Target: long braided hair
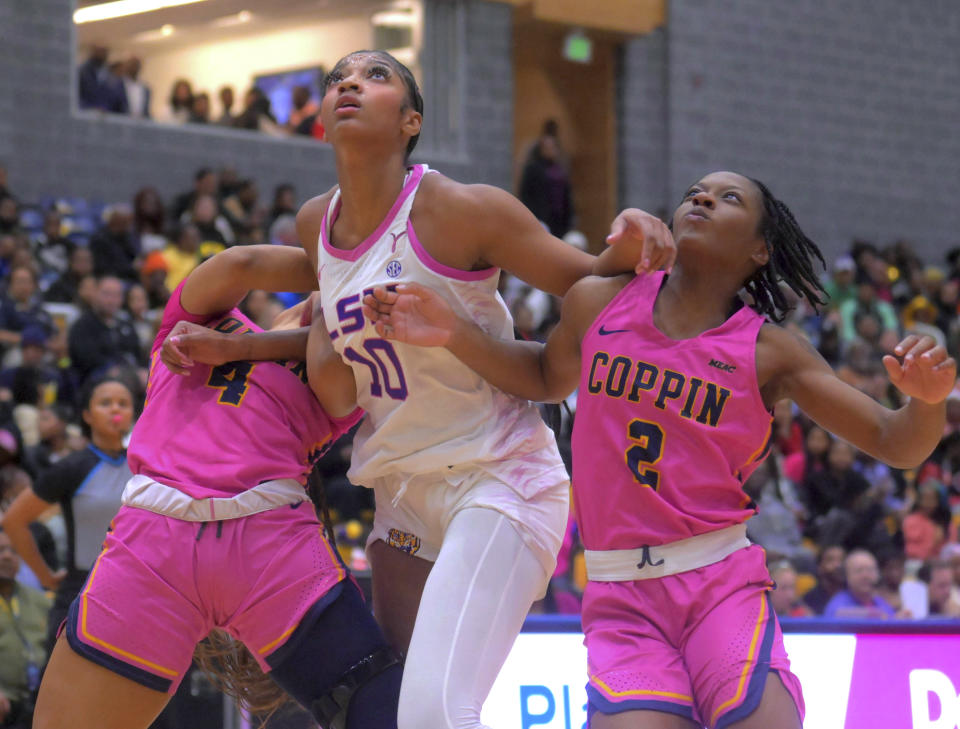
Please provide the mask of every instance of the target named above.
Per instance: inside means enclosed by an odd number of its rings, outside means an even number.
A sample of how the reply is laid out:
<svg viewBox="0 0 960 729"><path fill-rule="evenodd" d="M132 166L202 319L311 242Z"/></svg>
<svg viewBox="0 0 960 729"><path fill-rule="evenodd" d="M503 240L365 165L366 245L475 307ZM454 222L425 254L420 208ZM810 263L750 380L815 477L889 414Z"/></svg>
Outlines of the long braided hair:
<svg viewBox="0 0 960 729"><path fill-rule="evenodd" d="M763 213L760 223L760 231L764 239L769 258L768 262L757 270L744 284L744 288L754 301L753 308L761 314L776 322L782 322L791 307L780 285L781 281L800 297L805 298L816 308L826 303L826 293L814 269L813 262L816 258L825 269L825 262L820 249L801 229L790 209L772 194L765 184L756 179L750 178L760 191L763 199Z"/></svg>

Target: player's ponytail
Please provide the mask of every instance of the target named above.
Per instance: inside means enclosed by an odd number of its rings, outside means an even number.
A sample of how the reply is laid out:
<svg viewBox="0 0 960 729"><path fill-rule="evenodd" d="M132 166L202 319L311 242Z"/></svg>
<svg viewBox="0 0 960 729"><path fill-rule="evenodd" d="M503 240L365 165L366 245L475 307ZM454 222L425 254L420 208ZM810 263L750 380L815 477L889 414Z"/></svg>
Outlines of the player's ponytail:
<svg viewBox="0 0 960 729"><path fill-rule="evenodd" d="M813 262L815 258L825 267L824 259L818 247L801 229L789 208L780 200L774 197L768 188L760 181L753 179L763 198L763 211L760 223L760 231L764 239L769 256L768 262L754 273L744 286L754 302L753 309L777 322L782 321L790 305L780 285L782 281L798 296L806 298L815 309L826 302L824 289L813 267Z"/></svg>
<svg viewBox="0 0 960 729"><path fill-rule="evenodd" d="M194 662L216 688L233 699L239 708L258 718L263 726L276 711L288 704L295 704L294 700L267 674L263 672L256 660L246 647L223 630L214 630L195 647Z"/></svg>

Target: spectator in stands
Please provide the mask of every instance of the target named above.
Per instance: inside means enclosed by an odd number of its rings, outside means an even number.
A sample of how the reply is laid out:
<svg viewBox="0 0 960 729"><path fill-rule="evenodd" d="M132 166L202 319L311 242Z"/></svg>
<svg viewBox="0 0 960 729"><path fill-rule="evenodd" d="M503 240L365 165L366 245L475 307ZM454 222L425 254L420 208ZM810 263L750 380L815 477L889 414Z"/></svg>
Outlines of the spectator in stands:
<svg viewBox="0 0 960 729"><path fill-rule="evenodd" d="M0 197L0 235L16 234L20 232L19 215L19 206L16 200L11 196Z"/></svg>
<svg viewBox="0 0 960 729"><path fill-rule="evenodd" d="M561 150L556 130L556 121L548 120L544 125L540 138L529 153L523 169L518 197L539 220L545 224L553 235L561 238L571 229L573 213L569 175L561 159Z"/></svg>
<svg viewBox="0 0 960 729"><path fill-rule="evenodd" d="M146 292L150 310L162 310L169 298L170 292L166 285L166 279L168 271L168 265L163 253L159 251L155 251L147 255L141 268L140 282Z"/></svg>
<svg viewBox="0 0 960 729"><path fill-rule="evenodd" d="M953 570L949 562L935 561L929 564L928 573L929 617L943 617L956 618L960 617L960 603L955 598L953 593L956 587L953 577Z"/></svg>
<svg viewBox="0 0 960 729"><path fill-rule="evenodd" d="M224 199L222 203L222 210L237 239L245 240L249 238L253 229L260 226L262 215L257 205L259 194L256 183L250 179L241 180L235 193Z"/></svg>
<svg viewBox="0 0 960 729"><path fill-rule="evenodd" d="M857 549L851 552L847 557L844 564L844 571L847 587L834 595L824 610L824 616L830 618L867 619L880 619L894 617L897 611L877 594L879 575L876 559L869 551Z"/></svg>
<svg viewBox="0 0 960 729"><path fill-rule="evenodd" d="M0 528L0 726L18 729L31 729L35 696L47 657L44 647L46 635L47 618L50 608L50 601L42 592L17 582L16 577L21 564L6 533Z"/></svg>
<svg viewBox="0 0 960 729"><path fill-rule="evenodd" d="M200 255L201 235L196 225L189 223L181 226L174 242L167 246L163 252L163 257L166 264L166 288L168 292L173 292L180 283L200 262Z"/></svg>
<svg viewBox="0 0 960 729"><path fill-rule="evenodd" d="M124 84L124 63L120 61L115 61L110 63L106 74L102 76L101 92L103 101L102 109L110 113L127 114L129 110Z"/></svg>
<svg viewBox="0 0 960 729"><path fill-rule="evenodd" d="M270 228L277 219L283 215L291 215L295 216L297 212L297 204L295 187L289 183L281 183L274 188L273 199L267 222L267 228Z"/></svg>
<svg viewBox="0 0 960 729"><path fill-rule="evenodd" d="M47 353L47 343L50 337L49 332L38 326L32 325L23 329L21 343L21 361L15 366L6 368L0 371L0 387L12 391L15 402L26 403L36 406L50 404L60 399L61 379L56 369L49 366L46 361Z"/></svg>
<svg viewBox="0 0 960 729"><path fill-rule="evenodd" d="M135 263L137 256L132 229L132 211L129 205L121 204L108 205L103 215L106 224L92 236L89 246L94 258L94 273L98 276L113 276L128 281L135 281L138 276Z"/></svg>
<svg viewBox="0 0 960 729"><path fill-rule="evenodd" d="M822 614L831 598L844 587L844 577L843 566L847 551L840 545L828 545L821 548L817 563L817 584L803 596L803 602L816 614Z"/></svg>
<svg viewBox="0 0 960 729"><path fill-rule="evenodd" d="M37 444L24 449L22 464L24 468L34 480L52 465L71 452L66 428L72 419L69 407L59 403L42 407L38 413L37 424L39 439Z"/></svg>
<svg viewBox="0 0 960 729"><path fill-rule="evenodd" d="M202 243L212 242L222 247L233 245L235 238L234 234L227 219L219 213L218 205L215 196L204 194L196 198L191 209L181 217L181 224L193 223L199 231Z"/></svg>
<svg viewBox="0 0 960 729"><path fill-rule="evenodd" d="M122 74L124 89L128 107L128 112L132 118L150 119L151 88L138 79L142 66L140 59L135 56L129 56L123 64Z"/></svg>
<svg viewBox="0 0 960 729"><path fill-rule="evenodd" d="M221 115L217 120L217 124L230 127L235 126L236 117L232 112L234 101L234 91L232 87L225 85L220 88L219 93L219 98L222 110Z"/></svg>
<svg viewBox="0 0 960 729"><path fill-rule="evenodd" d="M905 555L901 550L893 549L888 549L881 554L879 560L880 580L877 591L879 596L883 599L895 610L900 610L903 606L903 601L901 595L901 585L904 579L905 571Z"/></svg>
<svg viewBox="0 0 960 729"><path fill-rule="evenodd" d="M94 266L93 252L87 247L77 246L70 254L67 271L52 283L44 295L45 301L59 303L80 304L79 289L83 279L92 275Z"/></svg>
<svg viewBox="0 0 960 729"><path fill-rule="evenodd" d="M856 298L847 301L838 308L842 321L842 330L841 335L845 342L851 342L857 337L856 320L857 315L870 313L875 315L880 325L882 331L891 331L896 333L898 329L898 320L891 304L878 298L876 285L866 276L861 273L858 285Z"/></svg>
<svg viewBox="0 0 960 729"><path fill-rule="evenodd" d="M188 122L191 112L193 104L193 92L190 82L183 78L175 80L169 100L169 107L160 120L169 123L182 124Z"/></svg>
<svg viewBox="0 0 960 729"><path fill-rule="evenodd" d="M244 100L244 109L236 120L235 126L244 129L257 130L275 135L281 132L270 109L270 102L268 98L258 87L254 86L247 93Z"/></svg>
<svg viewBox="0 0 960 729"><path fill-rule="evenodd" d="M139 284L134 284L127 289L125 300L124 309L137 334L144 359L149 359L150 351L158 328L159 318L152 315L149 306L149 301L144 287Z"/></svg>
<svg viewBox="0 0 960 729"><path fill-rule="evenodd" d="M54 325L51 317L43 308L37 293L38 289L36 274L32 268L27 266L19 266L12 269L9 276L6 293L0 299L0 345L20 345L23 333L29 326L39 329L48 335L53 331Z"/></svg>
<svg viewBox="0 0 960 729"><path fill-rule="evenodd" d="M54 208L52 208L45 213L42 232L31 241L34 256L44 273L54 273L60 276L68 270L70 255L76 246L72 241L61 234L62 222L61 214Z"/></svg>
<svg viewBox="0 0 960 729"><path fill-rule="evenodd" d="M8 186L8 175L6 167L4 164L0 163L0 198L8 197L12 197L12 194Z"/></svg>
<svg viewBox="0 0 960 729"><path fill-rule="evenodd" d="M783 474L795 484L799 485L803 484L808 474L817 474L823 472L827 466L827 459L833 437L825 430L813 424L806 433L803 450L792 453L785 457L782 464Z"/></svg>
<svg viewBox="0 0 960 729"><path fill-rule="evenodd" d="M147 186L138 190L133 200L133 230L136 248L140 254L145 255L155 250L161 250L167 243L164 233L166 220L163 200L156 188Z"/></svg>
<svg viewBox="0 0 960 729"><path fill-rule="evenodd" d="M904 334L930 335L941 346L947 347L946 334L936 324L939 313L937 306L924 295L917 295L910 300L902 310L902 319Z"/></svg>
<svg viewBox="0 0 960 729"><path fill-rule="evenodd" d="M85 313L74 323L69 332L69 350L71 360L82 382L88 381L90 377L118 367L122 369L131 368L142 370L146 363L140 348L139 340L132 324L124 317L120 316L124 298L124 283L114 276L104 276L99 279L93 308Z"/></svg>
<svg viewBox="0 0 960 729"><path fill-rule="evenodd" d="M769 568L770 575L775 584L775 588L770 594L770 603L778 617L807 617L812 615L811 609L798 598L796 591L797 571L788 559L773 563Z"/></svg>
<svg viewBox="0 0 960 729"><path fill-rule="evenodd" d="M292 89L292 103L293 107L286 125L286 129L293 134L310 136L315 119L319 111L319 105L311 99L311 92L308 86L298 85Z"/></svg>
<svg viewBox="0 0 960 729"><path fill-rule="evenodd" d="M752 542L762 544L769 553L789 560L807 570L813 569L814 556L803 544L798 520L803 514L802 505L798 502L791 483L779 476L776 458L771 457L758 467L744 483L744 491L757 505L758 513L747 522L747 533Z"/></svg>
<svg viewBox="0 0 960 729"><path fill-rule="evenodd" d="M191 123L207 124L210 120L210 102L209 95L204 91L194 95L188 120Z"/></svg>
<svg viewBox="0 0 960 729"><path fill-rule="evenodd" d="M177 196L171 208L171 215L174 222L180 222L183 215L191 209L199 196L204 195L218 196L218 176L212 169L204 167L197 170L194 175L193 189Z"/></svg>
<svg viewBox="0 0 960 729"><path fill-rule="evenodd" d="M79 85L78 98L80 109L105 109L105 102L103 90L104 78L107 74L106 63L109 52L107 47L96 45L91 48L89 57L80 67L78 71L78 79Z"/></svg>
<svg viewBox="0 0 960 729"><path fill-rule="evenodd" d="M831 275L825 284L825 290L829 297L828 306L832 309L839 309L845 302L855 300L857 296L857 287L855 282L856 266L855 261L848 255L843 255L835 259Z"/></svg>
<svg viewBox="0 0 960 729"><path fill-rule="evenodd" d="M945 541L952 515L947 504L945 488L937 480L927 479L917 489L915 503L911 505L911 513L904 518L902 528L907 558L924 561L935 558L940 552Z"/></svg>

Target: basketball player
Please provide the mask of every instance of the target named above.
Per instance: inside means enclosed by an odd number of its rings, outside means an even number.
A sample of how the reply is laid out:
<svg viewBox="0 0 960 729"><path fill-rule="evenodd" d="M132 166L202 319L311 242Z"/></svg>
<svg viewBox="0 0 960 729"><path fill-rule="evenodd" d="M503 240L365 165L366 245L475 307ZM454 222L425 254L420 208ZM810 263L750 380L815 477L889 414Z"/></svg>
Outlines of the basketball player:
<svg viewBox="0 0 960 729"><path fill-rule="evenodd" d="M773 405L789 398L821 426L888 464L904 469L920 463L938 443L945 419L945 399L955 383L956 363L929 337L906 337L883 362L892 381L910 400L893 412L841 381L811 345L776 324L788 307L781 281L816 306L822 290L811 263L822 256L786 207L761 183L726 171L709 174L690 188L672 219L679 254L673 273L583 279L564 298L561 320L545 345L499 339L463 318L447 298L421 285L401 285L395 293L382 288L364 298L366 311L385 340L443 347L493 384L514 396L557 402L580 386L574 433L574 498L585 549L588 579L582 614L589 665L588 697L591 729L800 728L804 709L800 686L790 667L767 593L773 588L761 548L747 542L744 523L756 509L741 487L769 449ZM736 295L744 287L753 303L746 307Z"/></svg>

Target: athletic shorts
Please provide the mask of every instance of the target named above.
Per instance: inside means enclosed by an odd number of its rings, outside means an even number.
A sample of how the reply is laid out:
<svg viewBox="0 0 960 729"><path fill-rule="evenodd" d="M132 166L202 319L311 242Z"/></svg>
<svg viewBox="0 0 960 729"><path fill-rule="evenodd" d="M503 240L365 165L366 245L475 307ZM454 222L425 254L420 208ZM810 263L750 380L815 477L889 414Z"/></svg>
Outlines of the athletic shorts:
<svg viewBox="0 0 960 729"><path fill-rule="evenodd" d="M759 705L769 671L775 671L794 700L801 718L805 712L800 683L790 670L779 624L770 606L768 592L773 586L764 562L765 556L762 548L752 545L708 566L660 578L622 582L588 582L583 599L582 618L588 655L589 681L587 685L589 711L610 714L633 710L655 710L682 716L713 729L721 729L750 715Z"/></svg>
<svg viewBox="0 0 960 729"><path fill-rule="evenodd" d="M569 480L557 480L556 473L547 476L551 482L526 501L515 489L489 472L462 468L447 473L427 474L405 478L377 478L373 485L376 502L374 526L366 544L381 540L395 548L432 562L436 561L448 526L455 515L465 508L487 508L504 514L542 565L547 576L552 575L556 566L556 559L564 537L569 509Z"/></svg>
<svg viewBox="0 0 960 729"><path fill-rule="evenodd" d="M309 501L234 519L216 522L188 522L131 507L121 507L108 532L102 550L81 592L71 606L66 623L66 634L73 651L149 688L173 694L191 663L195 645L217 627L246 644L264 671L270 671L270 664L308 611L320 610L341 591L335 588L349 573L326 538Z"/></svg>

